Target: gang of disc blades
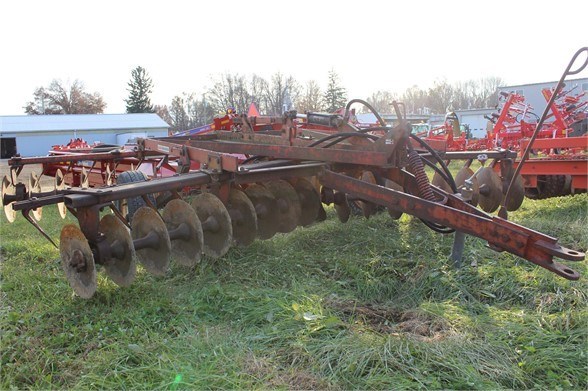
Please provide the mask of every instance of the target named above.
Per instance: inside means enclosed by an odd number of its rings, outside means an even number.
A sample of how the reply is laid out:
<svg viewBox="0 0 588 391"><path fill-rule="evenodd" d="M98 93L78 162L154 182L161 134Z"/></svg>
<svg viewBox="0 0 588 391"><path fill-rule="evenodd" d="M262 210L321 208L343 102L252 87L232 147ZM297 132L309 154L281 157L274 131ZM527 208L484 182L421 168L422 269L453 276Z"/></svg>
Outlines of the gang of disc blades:
<svg viewBox="0 0 588 391"><path fill-rule="evenodd" d="M195 265L200 261L203 249L203 232L201 223L194 209L185 201L178 199L173 199L167 203L162 212L162 218L169 232L177 228L182 224L186 224L189 232L187 236L171 240L171 244L172 258L181 265L191 267Z"/></svg>
<svg viewBox="0 0 588 391"><path fill-rule="evenodd" d="M131 235L134 240L141 239L153 232L157 237L157 245L153 247L148 247L140 249L135 249L136 256L147 271L156 276L164 276L169 267L171 255L171 244L166 226L164 222L156 211L147 206L143 206L136 211L133 217L131 225Z"/></svg>
<svg viewBox="0 0 588 391"><path fill-rule="evenodd" d="M78 296L85 299L91 298L94 294L97 288L96 269L92 252L87 240L80 229L76 226L71 224L63 227L60 237L60 251L61 263L67 279L71 287Z"/></svg>
<svg viewBox="0 0 588 391"><path fill-rule="evenodd" d="M101 233L103 233L108 244L117 246L122 250L120 258L112 256L110 259L104 260L103 266L106 273L113 282L122 287L127 287L131 285L136 276L136 265L132 238L130 232L125 224L120 221L114 214L107 214L100 220L99 229Z"/></svg>

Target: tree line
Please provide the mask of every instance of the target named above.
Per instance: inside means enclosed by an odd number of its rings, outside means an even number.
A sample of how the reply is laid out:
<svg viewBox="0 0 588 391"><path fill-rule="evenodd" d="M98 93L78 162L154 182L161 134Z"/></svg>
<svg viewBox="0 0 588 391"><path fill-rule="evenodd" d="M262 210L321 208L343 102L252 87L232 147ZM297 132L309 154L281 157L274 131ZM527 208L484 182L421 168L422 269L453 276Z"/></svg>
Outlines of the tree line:
<svg viewBox="0 0 588 391"><path fill-rule="evenodd" d="M125 100L127 113L155 112L170 125L172 131L189 129L210 123L215 116L223 113L229 108L239 113L246 113L252 101L263 115L279 115L289 110L322 112L334 112L347 104L347 92L335 70L328 71L327 86L323 91L316 79L301 83L292 76L277 72L268 79L255 74L245 75L225 73L211 77L211 87L202 92L185 92L175 96L169 104L153 105L150 98L153 88L153 82L145 69L139 66L132 70L127 90L129 94ZM415 85L400 93L389 91L375 91L366 100L379 113L391 113L391 101L404 101L407 113L423 114L434 113L444 113L451 110L493 107L497 104L498 87L504 83L500 77L489 77L476 80L469 80L451 84L444 80L437 81L429 88L423 89ZM32 100L24 108L26 114L69 114L102 113L107 106L99 92L86 92L83 83L77 80L67 88L60 81L54 80L46 87L39 87L34 91Z"/></svg>

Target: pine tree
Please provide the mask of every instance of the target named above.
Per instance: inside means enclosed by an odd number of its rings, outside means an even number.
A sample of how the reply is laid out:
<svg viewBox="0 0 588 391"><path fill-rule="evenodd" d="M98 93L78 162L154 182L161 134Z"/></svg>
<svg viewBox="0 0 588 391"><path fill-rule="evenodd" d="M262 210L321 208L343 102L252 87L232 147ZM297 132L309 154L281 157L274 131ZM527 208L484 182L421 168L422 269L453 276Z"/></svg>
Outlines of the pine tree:
<svg viewBox="0 0 588 391"><path fill-rule="evenodd" d="M128 87L129 95L128 99L125 99L127 113L153 113L154 111L149 95L152 91L153 84L151 79L144 68L139 66L131 71L131 81L128 82Z"/></svg>
<svg viewBox="0 0 588 391"><path fill-rule="evenodd" d="M339 109L345 106L347 102L346 89L340 85L338 76L334 70L330 70L329 73L329 80L327 88L324 96L325 106L327 112L334 112Z"/></svg>

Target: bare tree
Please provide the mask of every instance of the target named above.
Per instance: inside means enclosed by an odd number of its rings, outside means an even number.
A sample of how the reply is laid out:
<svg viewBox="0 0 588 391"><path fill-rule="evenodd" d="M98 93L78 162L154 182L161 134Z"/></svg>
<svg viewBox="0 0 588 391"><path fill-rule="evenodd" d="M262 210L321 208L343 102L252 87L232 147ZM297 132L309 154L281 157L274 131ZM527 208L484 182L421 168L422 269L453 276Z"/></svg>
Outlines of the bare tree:
<svg viewBox="0 0 588 391"><path fill-rule="evenodd" d="M106 105L101 95L97 92L91 93L85 91L84 83L76 79L69 87L63 85L61 81L57 80L53 80L47 88L41 86L35 90L32 101L28 102L24 108L26 114L94 114L103 113Z"/></svg>
<svg viewBox="0 0 588 391"><path fill-rule="evenodd" d="M268 105L266 93L268 89L268 82L263 78L255 74L254 73L251 77L249 85L249 89L251 100L251 102L256 102L257 106L262 113L268 113Z"/></svg>
<svg viewBox="0 0 588 391"><path fill-rule="evenodd" d="M212 106L207 102L204 93L200 100L197 94L192 93L190 94L185 94L186 97L185 106L189 121L189 128L193 128L211 123L213 120L214 114L214 110Z"/></svg>
<svg viewBox="0 0 588 391"><path fill-rule="evenodd" d="M379 113L390 113L392 109L391 104L393 101L398 99L395 94L388 91L377 91L372 94L368 99L367 97L367 102ZM366 107L362 108L362 112L370 112Z"/></svg>
<svg viewBox="0 0 588 391"><path fill-rule="evenodd" d="M433 87L429 89L428 94L428 105L430 109L434 112L439 113L443 113L449 110L452 106L452 101L454 92L453 86L449 84L445 79L440 81L435 81Z"/></svg>
<svg viewBox="0 0 588 391"><path fill-rule="evenodd" d="M405 103L406 107L407 114L416 113L420 111L418 110L423 110L427 105L427 95L426 91L422 90L418 86L414 85L414 86L407 88L401 97L401 101Z"/></svg>
<svg viewBox="0 0 588 391"><path fill-rule="evenodd" d="M267 86L264 96L267 102L267 114L272 115L280 115L286 111L293 109L293 102L297 100L299 95L299 86L295 79L291 76L287 77L278 72L272 76L271 81Z"/></svg>
<svg viewBox="0 0 588 391"><path fill-rule="evenodd" d="M153 108L154 112L161 118L169 125L171 126L173 122L167 106L168 105L154 105Z"/></svg>
<svg viewBox="0 0 588 391"><path fill-rule="evenodd" d="M207 92L210 99L210 103L216 112L223 112L232 107L237 112L246 112L251 101L251 96L247 88L247 83L245 77L241 75L222 74L219 78L213 80L213 87Z"/></svg>
<svg viewBox="0 0 588 391"><path fill-rule="evenodd" d="M297 102L296 108L298 112L304 113L307 112L319 112L323 110L323 93L318 83L314 80L310 80L305 84L304 89Z"/></svg>

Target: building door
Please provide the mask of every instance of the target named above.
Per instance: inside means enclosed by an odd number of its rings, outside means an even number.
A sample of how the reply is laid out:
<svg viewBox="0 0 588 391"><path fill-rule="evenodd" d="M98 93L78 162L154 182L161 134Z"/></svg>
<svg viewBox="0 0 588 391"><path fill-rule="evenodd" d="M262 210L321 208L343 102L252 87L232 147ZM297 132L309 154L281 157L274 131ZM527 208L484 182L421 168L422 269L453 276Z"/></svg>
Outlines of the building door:
<svg viewBox="0 0 588 391"><path fill-rule="evenodd" d="M16 149L16 139L14 138L0 138L0 159L7 159L12 157L16 154L17 150Z"/></svg>

